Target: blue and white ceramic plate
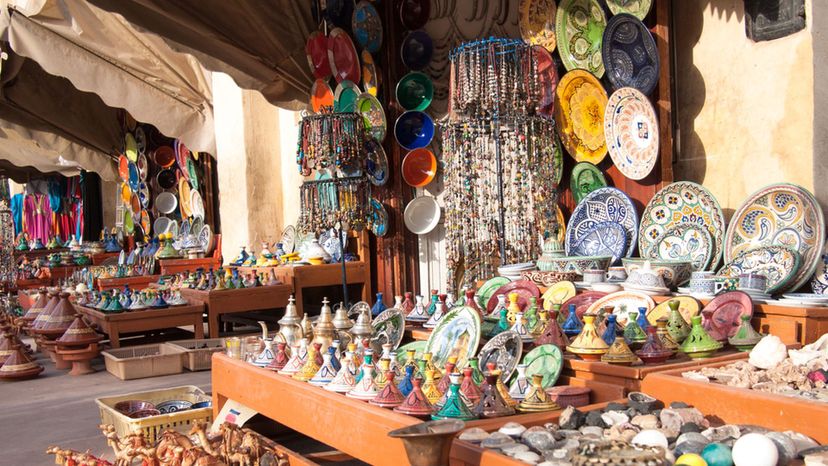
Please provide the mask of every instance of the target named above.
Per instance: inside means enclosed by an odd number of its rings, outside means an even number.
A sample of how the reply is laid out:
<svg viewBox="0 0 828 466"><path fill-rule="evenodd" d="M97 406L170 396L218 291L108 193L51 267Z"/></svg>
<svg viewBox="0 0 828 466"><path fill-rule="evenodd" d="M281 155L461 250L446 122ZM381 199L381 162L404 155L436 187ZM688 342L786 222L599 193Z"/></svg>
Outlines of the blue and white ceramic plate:
<svg viewBox="0 0 828 466"><path fill-rule="evenodd" d="M364 49L372 53L379 51L383 41L383 29L379 14L373 4L366 0L362 0L357 4L352 16L352 29L356 42Z"/></svg>
<svg viewBox="0 0 828 466"><path fill-rule="evenodd" d="M693 223L681 223L670 226L656 241L653 249L654 259L674 261L691 261L692 271L702 271L707 269L713 257L714 244L711 235L705 226Z"/></svg>
<svg viewBox="0 0 828 466"><path fill-rule="evenodd" d="M376 199L372 198L370 202L370 229L378 237L384 236L388 231L389 222L388 221L388 215L386 210L382 203Z"/></svg>
<svg viewBox="0 0 828 466"><path fill-rule="evenodd" d="M737 277L741 274L754 273L760 274L766 277L766 289L762 291L772 294L786 287L793 278L798 273L801 266L801 258L798 252L791 248L783 246L766 246L746 251L724 266L717 274L730 277Z"/></svg>
<svg viewBox="0 0 828 466"><path fill-rule="evenodd" d="M366 173L370 182L376 186L382 186L386 184L389 177L387 156L381 144L372 139L365 142L365 147L367 155L366 160Z"/></svg>
<svg viewBox="0 0 828 466"><path fill-rule="evenodd" d="M826 242L820 260L818 260L816 271L811 281L811 285L812 291L816 294L828 294L828 242Z"/></svg>
<svg viewBox="0 0 828 466"><path fill-rule="evenodd" d="M612 222L622 225L626 231L626 247L624 253L624 257L630 257L637 243L639 219L633 202L626 194L614 187L606 187L595 190L585 197L575 208L569 220L566 231L565 247L567 256L572 256L571 251L590 230L597 224L604 222Z"/></svg>
<svg viewBox="0 0 828 466"><path fill-rule="evenodd" d="M613 264L617 263L625 254L627 247L627 237L625 227L615 222L602 222L595 225L584 234L570 252L573 256L611 256Z"/></svg>

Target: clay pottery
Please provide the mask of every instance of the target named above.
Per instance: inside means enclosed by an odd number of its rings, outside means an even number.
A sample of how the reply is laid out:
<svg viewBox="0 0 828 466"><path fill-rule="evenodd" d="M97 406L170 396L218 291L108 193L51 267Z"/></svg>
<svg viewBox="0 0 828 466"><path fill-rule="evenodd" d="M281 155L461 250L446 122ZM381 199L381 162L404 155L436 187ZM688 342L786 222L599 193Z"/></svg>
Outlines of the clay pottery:
<svg viewBox="0 0 828 466"><path fill-rule="evenodd" d="M289 359L286 349L286 343L281 341L276 343L276 349L271 362L266 368L275 371L279 371L284 368L287 363Z"/></svg>
<svg viewBox="0 0 828 466"><path fill-rule="evenodd" d="M473 375L473 370L470 366L463 369L463 379L460 387L460 391L473 405L477 405L482 397L482 392L479 386L474 382Z"/></svg>
<svg viewBox="0 0 828 466"><path fill-rule="evenodd" d="M515 409L506 402L497 388L497 383L499 379L499 374L495 371L485 375L486 381L481 388L481 399L473 411L478 417L487 418L506 416L515 414Z"/></svg>
<svg viewBox="0 0 828 466"><path fill-rule="evenodd" d="M309 349L306 361L300 370L292 375L293 379L305 382L310 380L319 370L321 366L317 360L317 356L319 353L320 346L318 343L314 343Z"/></svg>
<svg viewBox="0 0 828 466"><path fill-rule="evenodd" d="M666 362L676 351L664 347L657 333L657 328L650 326L647 331L647 339L644 345L636 353L642 360L646 364L660 364Z"/></svg>
<svg viewBox="0 0 828 466"><path fill-rule="evenodd" d="M562 408L565 408L571 406L576 407L585 406L590 403L590 397L591 389L586 387L566 386L557 386L547 389L547 392L555 403Z"/></svg>
<svg viewBox="0 0 828 466"><path fill-rule="evenodd" d="M397 387L400 392L404 397L408 396L413 388L414 368L411 366L405 366L405 373L398 384Z"/></svg>
<svg viewBox="0 0 828 466"><path fill-rule="evenodd" d="M468 360L468 365L472 370L472 378L474 382L478 387L482 384L484 380L484 376L480 370L478 358L472 358Z"/></svg>
<svg viewBox="0 0 828 466"><path fill-rule="evenodd" d="M681 345L679 351L683 352L689 357L694 359L707 358L712 357L723 345L711 337L704 329L701 322L702 316L694 316L692 319L692 327L690 333Z"/></svg>
<svg viewBox="0 0 828 466"><path fill-rule="evenodd" d="M39 327L33 330L36 333L52 339L60 337L71 325L75 319L75 311L73 306L69 300L69 293L62 292L60 296L59 300L53 309Z"/></svg>
<svg viewBox="0 0 828 466"><path fill-rule="evenodd" d="M441 394L445 394L448 390L451 383L450 378L446 377L442 377L437 384L437 387ZM445 366L445 374L448 375L454 373L455 363L447 362Z"/></svg>
<svg viewBox="0 0 828 466"><path fill-rule="evenodd" d="M611 345L616 341L617 333L617 316L613 314L609 314L606 319L605 330L601 334L602 339L609 345Z"/></svg>
<svg viewBox="0 0 828 466"><path fill-rule="evenodd" d="M530 343L534 341L534 337L530 334L526 325L524 321L524 316L522 312L518 311L516 314L514 323L510 330L514 331L521 339L525 343Z"/></svg>
<svg viewBox="0 0 828 466"><path fill-rule="evenodd" d="M623 334L626 341L631 348L640 348L647 340L647 335L639 325L637 321L638 312L630 311L628 315L629 315Z"/></svg>
<svg viewBox="0 0 828 466"><path fill-rule="evenodd" d="M415 298L415 304L411 311L406 314L405 319L407 322L418 323L423 323L429 320L429 315L425 306L423 302L424 297L418 294Z"/></svg>
<svg viewBox="0 0 828 466"><path fill-rule="evenodd" d="M356 383L355 376L356 368L353 363L353 354L351 350L346 351L346 352L344 361L340 369L331 381L331 382L323 387L327 390L340 393L346 393L353 389Z"/></svg>
<svg viewBox="0 0 828 466"><path fill-rule="evenodd" d="M668 319L667 328L668 332L675 342L676 341L679 345L686 339L689 334L691 329L689 324L685 320L679 310L680 302L677 300L672 300L667 303L670 309L670 313Z"/></svg>
<svg viewBox="0 0 828 466"><path fill-rule="evenodd" d="M740 317L741 323L735 335L729 338L728 341L730 345L743 352L750 351L764 336L754 329L751 324L751 316L742 314Z"/></svg>
<svg viewBox="0 0 828 466"><path fill-rule="evenodd" d="M577 337L570 345L566 347L567 351L577 355L585 360L592 361L600 361L602 355L609 351L609 346L597 334L594 325L595 316L587 314L584 317L584 322L583 329ZM574 309L570 312L574 315Z"/></svg>
<svg viewBox="0 0 828 466"><path fill-rule="evenodd" d="M712 309L706 308L702 310L702 325L703 327L710 337L719 342L726 342L728 338L727 333L719 329L714 320L714 310Z"/></svg>
<svg viewBox="0 0 828 466"><path fill-rule="evenodd" d="M573 337L578 336L581 332L583 325L577 315L576 310L576 306L570 303L568 311L568 316L561 328L568 337Z"/></svg>
<svg viewBox="0 0 828 466"><path fill-rule="evenodd" d="M474 290L468 289L465 292L465 306L470 307L476 311L480 314L481 322L484 318L484 313L479 306L475 298L475 294Z"/></svg>
<svg viewBox="0 0 828 466"><path fill-rule="evenodd" d="M43 325L48 321L49 316L54 308L56 307L60 299L57 292L58 291L50 290L47 293L48 302L36 316L29 328L30 332L32 333Z"/></svg>
<svg viewBox="0 0 828 466"><path fill-rule="evenodd" d="M524 399L517 405L517 410L521 412L539 412L555 410L560 408L543 389L542 384L543 376L535 373L532 377L532 384Z"/></svg>
<svg viewBox="0 0 828 466"><path fill-rule="evenodd" d="M460 420L452 419L427 422L406 427L389 432L389 437L401 439L405 446L409 464L413 466L447 466L449 462L449 454L453 438L466 425Z"/></svg>
<svg viewBox="0 0 828 466"><path fill-rule="evenodd" d="M23 380L33 378L40 374L44 369L43 367L32 360L26 355L21 346L17 346L7 358L4 364L0 368L0 379L5 380Z"/></svg>
<svg viewBox="0 0 828 466"><path fill-rule="evenodd" d="M95 358L99 353L100 349L98 343L104 337L97 333L85 323L80 314L76 314L73 322L60 338L56 340L55 352L64 360L72 363L72 368L69 375L82 375L96 372L91 366L91 360Z"/></svg>
<svg viewBox="0 0 828 466"><path fill-rule="evenodd" d="M524 399L527 392L530 386L529 380L526 376L526 364L519 364L517 367L517 373L509 388L509 395L518 402Z"/></svg>
<svg viewBox="0 0 828 466"><path fill-rule="evenodd" d="M434 379L435 371L427 369L424 371L425 377L425 382L423 385L422 390L424 394L430 403L434 404L438 402L442 396L443 393L437 388L437 384Z"/></svg>
<svg viewBox="0 0 828 466"><path fill-rule="evenodd" d="M496 388L508 406L513 407L517 406L518 402L511 397L508 389L505 385L502 379L502 370L498 369L489 373L497 375Z"/></svg>
<svg viewBox="0 0 828 466"><path fill-rule="evenodd" d="M402 310L403 315L407 316L414 308L415 304L413 300L413 294L410 292L404 292L404 299L400 308L401 312Z"/></svg>
<svg viewBox="0 0 828 466"><path fill-rule="evenodd" d="M255 358L252 363L258 367L267 367L271 363L274 358L273 341L271 338L264 338L262 339L264 347L261 351ZM262 334L267 335L266 327ZM260 325L264 323L260 321Z"/></svg>
<svg viewBox="0 0 828 466"><path fill-rule="evenodd" d="M10 333L4 333L1 341L0 339L0 365L2 365L9 356L14 353L17 346L22 346L22 344L18 342L14 335Z"/></svg>
<svg viewBox="0 0 828 466"><path fill-rule="evenodd" d="M46 288L44 287L39 289L38 297L32 305L21 318L24 323L24 327L28 327L44 309L47 305L50 299L46 292Z"/></svg>
<svg viewBox="0 0 828 466"><path fill-rule="evenodd" d="M431 301L434 306L434 310L431 314L429 318L423 325L424 328L434 329L446 314L447 310L445 302L446 297L445 293L437 296L437 302Z"/></svg>
<svg viewBox="0 0 828 466"><path fill-rule="evenodd" d="M656 325L657 334L661 342L664 347L673 351L678 351L679 345L673 338L670 334L667 327L668 323L667 317L662 317L657 320Z"/></svg>
<svg viewBox="0 0 828 466"><path fill-rule="evenodd" d="M373 365L369 364L363 364L362 369L362 377L357 382L353 389L346 393L347 397L365 401L369 401L376 397L379 391L373 379ZM369 359L367 355L365 359Z"/></svg>
<svg viewBox="0 0 828 466"><path fill-rule="evenodd" d="M386 380L384 386L378 394L368 402L371 404L386 408L393 408L401 405L405 398L399 390L394 382L394 372L389 370L384 375Z"/></svg>
<svg viewBox="0 0 828 466"><path fill-rule="evenodd" d="M290 358L282 369L278 371L279 374L291 376L301 370L308 358L308 339L302 338L297 345L293 346Z"/></svg>
<svg viewBox="0 0 828 466"><path fill-rule="evenodd" d="M433 407L431 403L423 392L421 388L422 379L416 378L412 380L412 390L399 406L395 407L394 411L404 414L422 418L430 418L433 412Z"/></svg>
<svg viewBox="0 0 828 466"><path fill-rule="evenodd" d="M629 347L623 337L618 336L609 348L608 352L601 357L601 361L605 363L628 366L641 361Z"/></svg>
<svg viewBox="0 0 828 466"><path fill-rule="evenodd" d="M378 361L378 366L375 371L374 380L375 383L380 390L384 388L387 380L384 373L390 370L390 359L383 357Z"/></svg>
<svg viewBox="0 0 828 466"><path fill-rule="evenodd" d="M422 358L425 362L425 372L430 370L434 371L434 381L438 380L442 377L442 373L434 364L432 360L433 356L430 352L423 353Z"/></svg>
<svg viewBox="0 0 828 466"><path fill-rule="evenodd" d="M540 346L544 344L551 344L558 347L563 354L570 340L561 328L557 318L557 311L545 311L541 310L538 327L543 327L535 340L535 345Z"/></svg>
<svg viewBox="0 0 828 466"><path fill-rule="evenodd" d="M432 419L436 420L445 419L449 419L472 420L476 418L467 405L462 399L460 393L460 374L448 374L452 384L449 387L449 391L444 404L439 411L432 415Z"/></svg>
<svg viewBox="0 0 828 466"><path fill-rule="evenodd" d="M326 352L323 356L323 363L309 381L307 382L316 386L323 386L331 382L335 376L337 372L331 361L331 354Z"/></svg>

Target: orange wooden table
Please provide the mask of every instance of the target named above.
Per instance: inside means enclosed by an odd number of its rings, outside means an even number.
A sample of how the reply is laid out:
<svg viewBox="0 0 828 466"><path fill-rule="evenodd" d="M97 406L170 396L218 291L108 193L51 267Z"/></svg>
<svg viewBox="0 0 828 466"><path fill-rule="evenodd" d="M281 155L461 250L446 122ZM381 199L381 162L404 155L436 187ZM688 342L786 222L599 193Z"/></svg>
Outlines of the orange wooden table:
<svg viewBox="0 0 828 466"><path fill-rule="evenodd" d="M141 290L149 287L153 283L157 282L161 275L142 275L140 276L104 278L96 279L98 288L100 291L109 290L115 288L120 289L126 286L133 290Z"/></svg>
<svg viewBox="0 0 828 466"><path fill-rule="evenodd" d="M211 338L219 338L220 328L220 315L283 308L288 305L288 299L293 291L291 286L287 284L278 285L239 289L212 291L205 291L186 288L180 288L181 295L191 303L200 303L205 306L208 317L208 333Z"/></svg>
<svg viewBox="0 0 828 466"><path fill-rule="evenodd" d="M82 314L102 332L107 334L113 348L120 348L120 334L125 333L150 331L192 325L194 329L194 339L204 339L203 320L204 305L200 303L183 306L177 306L161 309L152 309L140 310L117 313L105 313L96 309L75 305L75 309Z"/></svg>

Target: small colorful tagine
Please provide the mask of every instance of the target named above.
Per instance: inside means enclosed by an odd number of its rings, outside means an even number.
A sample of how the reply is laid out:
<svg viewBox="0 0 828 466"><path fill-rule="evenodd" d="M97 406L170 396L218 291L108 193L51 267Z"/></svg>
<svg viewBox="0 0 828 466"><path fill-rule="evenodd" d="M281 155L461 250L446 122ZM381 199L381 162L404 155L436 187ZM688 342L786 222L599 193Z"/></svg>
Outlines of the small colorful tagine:
<svg viewBox="0 0 828 466"><path fill-rule="evenodd" d="M673 340L680 344L685 340L690 333L691 328L682 315L679 310L680 302L677 300L672 300L668 302L668 306L670 309L670 313L668 318L667 329Z"/></svg>
<svg viewBox="0 0 828 466"><path fill-rule="evenodd" d="M614 314L608 314L606 318L605 331L600 333L602 338L608 345L612 345L615 341L617 336L617 316Z"/></svg>
<svg viewBox="0 0 828 466"><path fill-rule="evenodd" d="M373 365L369 362L370 356L366 356L366 364L363 364L362 369L362 376L353 389L346 393L347 397L358 399L364 401L369 401L376 397L379 391L373 379Z"/></svg>
<svg viewBox="0 0 828 466"><path fill-rule="evenodd" d="M437 384L434 380L435 373L436 371L428 369L424 371L425 377L425 382L423 385L422 390L428 400L432 405L438 402L442 396L442 392L437 388Z"/></svg>
<svg viewBox="0 0 828 466"><path fill-rule="evenodd" d="M667 327L668 323L667 316L658 319L656 323L656 328L657 334L661 342L664 347L673 351L678 351L679 345L673 338L670 334Z"/></svg>
<svg viewBox="0 0 828 466"><path fill-rule="evenodd" d="M292 375L293 379L305 382L309 381L319 370L321 365L317 361L316 357L318 353L320 346L318 343L314 343L309 349L307 359L301 369Z"/></svg>
<svg viewBox="0 0 828 466"><path fill-rule="evenodd" d="M643 346L635 354L640 357L645 364L662 364L674 355L675 351L664 347L661 340L658 336L656 327L650 326L647 331L647 339Z"/></svg>
<svg viewBox="0 0 828 466"><path fill-rule="evenodd" d="M326 352L323 356L323 363L312 378L307 382L316 386L323 386L331 382L336 375L337 372L331 361L331 354Z"/></svg>
<svg viewBox="0 0 828 466"><path fill-rule="evenodd" d="M754 329L751 324L751 316L744 314L740 316L741 322L739 327L734 335L728 339L730 345L743 352L750 351L764 336Z"/></svg>
<svg viewBox="0 0 828 466"><path fill-rule="evenodd" d="M474 382L473 375L473 370L470 366L463 369L463 379L461 383L460 392L470 401L473 406L478 404L482 396L482 392L479 386Z"/></svg>
<svg viewBox="0 0 828 466"><path fill-rule="evenodd" d="M497 384L499 377L498 371L492 371L486 375L486 381L481 388L482 392L482 396L479 402L475 407L473 411L478 417L487 418L501 417L515 414L515 409L507 403L497 388Z"/></svg>
<svg viewBox="0 0 828 466"><path fill-rule="evenodd" d="M393 408L401 405L405 398L399 390L394 382L394 372L389 370L384 373L386 381L384 386L377 396L369 401L370 404L386 408Z"/></svg>
<svg viewBox="0 0 828 466"><path fill-rule="evenodd" d="M540 346L546 344L551 344L557 346L563 354L566 347L569 343L569 339L561 328L557 320L557 312L553 310L548 312L541 309L539 321L537 326L543 328L535 340L535 345Z"/></svg>
<svg viewBox="0 0 828 466"><path fill-rule="evenodd" d="M594 325L595 316L586 314L584 317L584 322L583 329L577 337L570 345L566 347L567 351L577 355L583 359L589 361L600 361L602 355L608 352L609 347L600 336L597 335ZM574 308L570 313L574 313Z"/></svg>
<svg viewBox="0 0 828 466"><path fill-rule="evenodd" d="M630 311L628 315L629 315L623 334L624 337L630 347L636 349L641 347L647 340L647 335L641 328L637 322L638 312L634 311Z"/></svg>
<svg viewBox="0 0 828 466"><path fill-rule="evenodd" d="M275 371L279 371L285 366L289 359L286 349L286 342L277 342L277 348L275 352L273 360L271 362L266 368Z"/></svg>
<svg viewBox="0 0 828 466"><path fill-rule="evenodd" d="M694 316L692 319L692 327L690 333L681 345L679 351L683 352L689 357L695 359L708 358L713 356L723 345L719 342L712 338L708 334L704 329L701 322L702 316Z"/></svg>
<svg viewBox="0 0 828 466"><path fill-rule="evenodd" d="M532 384L526 396L517 407L517 410L521 412L539 412L555 410L560 408L545 391L542 385L543 376L535 373L532 377Z"/></svg>
<svg viewBox="0 0 828 466"><path fill-rule="evenodd" d="M561 327L565 334L569 337L573 337L578 336L581 332L583 325L577 315L576 311L576 307L574 304L570 304L569 306L567 319Z"/></svg>
<svg viewBox="0 0 828 466"><path fill-rule="evenodd" d="M632 351L626 343L625 339L618 335L606 354L601 356L601 361L606 363L618 365L630 365L641 362L639 358Z"/></svg>
<svg viewBox="0 0 828 466"><path fill-rule="evenodd" d="M447 376L451 378L451 384L449 388L449 393L442 408L436 413L432 415L432 419L436 420L445 419L449 419L472 420L476 418L467 405L462 399L460 393L460 374L450 374Z"/></svg>
<svg viewBox="0 0 828 466"><path fill-rule="evenodd" d="M526 375L527 364L518 364L516 368L517 369L517 373L509 388L509 393L512 398L517 401L520 401L524 399L530 387L530 382Z"/></svg>
<svg viewBox="0 0 828 466"><path fill-rule="evenodd" d="M412 382L413 386L412 390L399 406L395 407L393 411L400 413L420 418L430 418L434 411L434 408L421 389L421 378L415 378Z"/></svg>
<svg viewBox="0 0 828 466"><path fill-rule="evenodd" d="M353 389L356 385L355 374L357 369L353 362L353 352L348 350L342 365L337 373L331 381L323 387L327 390L339 393L346 393Z"/></svg>

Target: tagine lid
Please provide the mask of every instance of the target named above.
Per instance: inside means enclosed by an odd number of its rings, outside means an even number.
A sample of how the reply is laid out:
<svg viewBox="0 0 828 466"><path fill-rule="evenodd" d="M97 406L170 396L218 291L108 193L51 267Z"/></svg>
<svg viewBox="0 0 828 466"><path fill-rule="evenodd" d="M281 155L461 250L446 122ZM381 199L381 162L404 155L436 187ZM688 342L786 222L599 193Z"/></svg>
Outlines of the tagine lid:
<svg viewBox="0 0 828 466"><path fill-rule="evenodd" d="M35 318L31 325L32 330L35 330L41 327L48 321L48 317L56 306L60 300L56 291L50 290L49 289L47 297L48 301L46 305L40 311L36 313Z"/></svg>
<svg viewBox="0 0 828 466"><path fill-rule="evenodd" d="M646 361L657 361L666 360L674 354L674 351L664 346L661 340L658 336L656 327L649 327L647 330L647 341L636 353L638 356Z"/></svg>
<svg viewBox="0 0 828 466"><path fill-rule="evenodd" d="M1 367L0 365L0 379L20 379L34 377L44 370L44 367L31 360L25 353L21 346L17 346Z"/></svg>
<svg viewBox="0 0 828 466"><path fill-rule="evenodd" d="M702 326L702 316L694 316L692 319L692 325L690 333L680 347L680 350L685 353L701 353L714 351L723 347L722 343L712 338Z"/></svg>
<svg viewBox="0 0 828 466"><path fill-rule="evenodd" d="M15 348L18 344L16 340L14 335L10 333L4 333L0 339L0 364L14 352Z"/></svg>
<svg viewBox="0 0 828 466"><path fill-rule="evenodd" d="M595 315L584 314L584 325L582 330L576 338L567 346L567 350L576 354L603 354L609 351L609 347L597 333L594 325Z"/></svg>
<svg viewBox="0 0 828 466"><path fill-rule="evenodd" d="M47 336L59 337L69 328L74 320L75 310L69 299L69 293L61 292L59 300L50 314L43 322L41 326L34 330L37 333Z"/></svg>
<svg viewBox="0 0 828 466"><path fill-rule="evenodd" d="M63 334L61 337L56 340L56 343L64 345L80 346L98 342L104 337L99 334L84 321L81 314L75 314L74 320L67 330Z"/></svg>
<svg viewBox="0 0 828 466"><path fill-rule="evenodd" d="M751 324L751 316L744 314L740 316L741 323L737 330L736 334L728 339L728 340L731 345L736 347L741 346L749 346L756 345L764 336L755 330ZM2 356L2 352L0 352L0 356Z"/></svg>
<svg viewBox="0 0 828 466"><path fill-rule="evenodd" d="M421 388L422 379L416 378L412 380L413 388L407 397L403 400L402 404L394 408L394 411L405 414L417 417L430 417L434 410L433 406L426 397Z"/></svg>
<svg viewBox="0 0 828 466"><path fill-rule="evenodd" d="M641 361L632 351L626 343L625 339L621 336L616 336L615 340L606 353L601 358L602 362L614 364L633 364Z"/></svg>

